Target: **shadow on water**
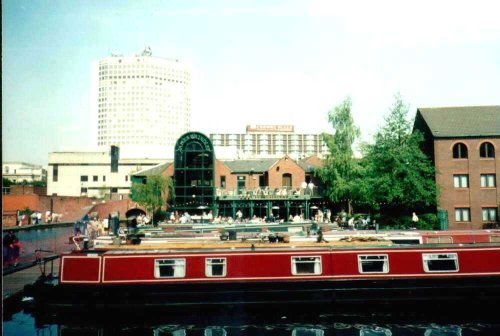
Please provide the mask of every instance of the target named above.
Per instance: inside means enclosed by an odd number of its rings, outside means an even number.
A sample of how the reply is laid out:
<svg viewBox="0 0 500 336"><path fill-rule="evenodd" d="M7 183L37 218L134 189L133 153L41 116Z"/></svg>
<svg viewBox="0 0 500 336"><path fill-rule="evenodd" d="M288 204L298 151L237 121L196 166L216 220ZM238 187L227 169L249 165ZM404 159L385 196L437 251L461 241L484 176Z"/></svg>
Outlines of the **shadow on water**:
<svg viewBox="0 0 500 336"><path fill-rule="evenodd" d="M205 309L161 310L132 310L71 313L49 313L42 310L32 311L20 301L17 311L11 311L11 315L4 315L4 335L153 335L192 336L196 335L213 336L236 335L282 335L305 336L340 335L381 336L404 335L439 336L500 335L500 321L494 312L490 313L472 314L468 311L454 310L445 311L440 308L410 312L392 311L370 312L365 309L361 312L305 307L294 309L285 306L277 307L250 307L230 306Z"/></svg>

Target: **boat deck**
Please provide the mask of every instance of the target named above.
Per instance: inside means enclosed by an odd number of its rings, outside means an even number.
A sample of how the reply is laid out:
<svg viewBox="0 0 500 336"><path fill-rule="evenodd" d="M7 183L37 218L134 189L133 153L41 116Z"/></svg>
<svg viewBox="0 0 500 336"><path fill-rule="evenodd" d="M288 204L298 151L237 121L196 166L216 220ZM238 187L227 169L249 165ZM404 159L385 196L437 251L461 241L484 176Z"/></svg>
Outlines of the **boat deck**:
<svg viewBox="0 0 500 336"><path fill-rule="evenodd" d="M390 246L394 244L390 241L367 237L361 237L358 239L353 239L342 241L320 242L322 243L307 241L285 242L274 243L248 240L246 241L208 241L174 242L165 242L151 243L143 242L137 245L108 245L94 248L94 250L122 251L131 250L165 250L222 249L265 249L288 248L327 248L357 246Z"/></svg>

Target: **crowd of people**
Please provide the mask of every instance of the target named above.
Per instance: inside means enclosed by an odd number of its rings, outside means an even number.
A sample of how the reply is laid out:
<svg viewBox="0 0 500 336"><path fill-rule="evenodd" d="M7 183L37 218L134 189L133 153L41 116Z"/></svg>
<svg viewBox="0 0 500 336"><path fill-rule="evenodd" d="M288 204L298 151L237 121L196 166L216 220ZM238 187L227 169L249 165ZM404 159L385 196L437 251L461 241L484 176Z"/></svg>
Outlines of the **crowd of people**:
<svg viewBox="0 0 500 336"><path fill-rule="evenodd" d="M216 196L238 196L244 199L259 198L285 198L294 196L313 195L316 191L314 184L310 183L300 188L287 187L277 188L272 189L267 186L265 187L258 187L249 189L245 188L230 190L223 188L216 188Z"/></svg>
<svg viewBox="0 0 500 336"><path fill-rule="evenodd" d="M34 211L30 213L30 211L22 211L18 210L16 214L16 226L35 225L46 223L53 223L60 222L63 214L53 213L48 210L45 212L45 216L42 215L42 212L38 211Z"/></svg>

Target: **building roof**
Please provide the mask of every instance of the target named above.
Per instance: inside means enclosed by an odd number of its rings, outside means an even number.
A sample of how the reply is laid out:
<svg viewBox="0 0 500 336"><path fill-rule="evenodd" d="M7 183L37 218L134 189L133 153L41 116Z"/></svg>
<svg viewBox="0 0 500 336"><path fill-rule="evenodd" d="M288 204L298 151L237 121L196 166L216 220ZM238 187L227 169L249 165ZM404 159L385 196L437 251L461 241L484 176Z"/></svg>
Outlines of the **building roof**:
<svg viewBox="0 0 500 336"><path fill-rule="evenodd" d="M317 155L313 155L298 161L297 162L302 169L307 173L311 173L315 171L317 169L322 167L323 163L321 159L319 159Z"/></svg>
<svg viewBox="0 0 500 336"><path fill-rule="evenodd" d="M159 175L163 173L172 163L173 162L165 162L152 167L141 170L132 174L132 176L148 176Z"/></svg>
<svg viewBox="0 0 500 336"><path fill-rule="evenodd" d="M500 105L493 106L473 106L451 107L425 108L417 108L417 118L419 113L429 128L434 138L445 137L466 137L489 136L500 136Z"/></svg>
<svg viewBox="0 0 500 336"><path fill-rule="evenodd" d="M280 159L272 158L270 159L244 160L240 160L222 161L232 172L237 173L246 173L253 172L258 173L267 171Z"/></svg>

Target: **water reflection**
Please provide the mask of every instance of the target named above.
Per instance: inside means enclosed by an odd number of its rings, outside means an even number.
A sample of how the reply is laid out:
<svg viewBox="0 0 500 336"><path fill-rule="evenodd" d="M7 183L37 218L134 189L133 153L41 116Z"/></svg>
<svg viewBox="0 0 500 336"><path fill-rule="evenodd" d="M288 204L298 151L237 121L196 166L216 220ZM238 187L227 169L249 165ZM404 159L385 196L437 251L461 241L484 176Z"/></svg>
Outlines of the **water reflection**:
<svg viewBox="0 0 500 336"><path fill-rule="evenodd" d="M324 331L323 329L311 328L299 327L297 327L292 330L292 336L322 336L324 335Z"/></svg>
<svg viewBox="0 0 500 336"><path fill-rule="evenodd" d="M462 336L462 328L458 326L448 326L446 327L438 327L426 329L424 336Z"/></svg>
<svg viewBox="0 0 500 336"><path fill-rule="evenodd" d="M392 334L391 330L386 328L380 327L376 326L378 327L364 327L360 329L359 334L361 336L392 336Z"/></svg>
<svg viewBox="0 0 500 336"><path fill-rule="evenodd" d="M88 320L83 324L47 324L35 326L32 319L26 316L20 316L24 313L14 314L12 321L4 321L4 335L56 335L63 336L98 335L102 336L111 335L142 335L165 336L236 336L240 335L309 336L337 335L344 336L388 336L397 335L442 336L462 336L464 330L466 335L500 335L500 326L495 324L480 324L476 323L460 325L442 325L433 323L425 324L382 324L334 323L324 322L320 324L308 324L301 321L294 321L290 323L278 323L270 324L265 321L260 324L225 325L177 324L153 325L146 323L142 325L116 324L95 324Z"/></svg>
<svg viewBox="0 0 500 336"><path fill-rule="evenodd" d="M196 336L237 336L242 335L285 336L322 336L326 335L347 336L445 336L500 335L500 323L497 318L485 320L468 320L463 318L446 320L425 316L400 316L395 314L383 315L338 314L309 312L292 313L288 311L271 311L261 312L233 309L225 309L221 311L212 310L203 314L186 312L182 314L166 313L141 314L137 312L124 312L118 316L107 314L83 313L63 315L44 315L44 312L29 312L25 306L18 311L4 316L4 326L3 335L57 335L62 336L97 335L102 336L113 335Z"/></svg>

